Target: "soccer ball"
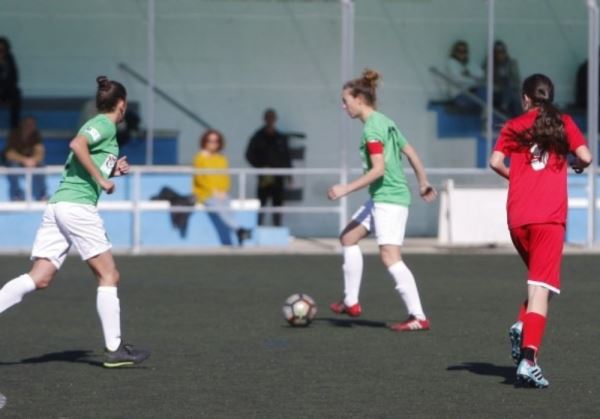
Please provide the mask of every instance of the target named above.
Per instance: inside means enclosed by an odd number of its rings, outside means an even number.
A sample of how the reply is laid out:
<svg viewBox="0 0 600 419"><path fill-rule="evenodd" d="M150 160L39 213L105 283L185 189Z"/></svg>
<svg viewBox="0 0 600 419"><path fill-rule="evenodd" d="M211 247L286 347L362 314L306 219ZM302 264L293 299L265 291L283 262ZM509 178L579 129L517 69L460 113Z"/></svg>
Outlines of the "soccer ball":
<svg viewBox="0 0 600 419"><path fill-rule="evenodd" d="M282 309L284 317L291 326L298 327L308 326L312 321L316 315L317 309L315 301L309 296L306 294L300 293L296 293L287 298Z"/></svg>

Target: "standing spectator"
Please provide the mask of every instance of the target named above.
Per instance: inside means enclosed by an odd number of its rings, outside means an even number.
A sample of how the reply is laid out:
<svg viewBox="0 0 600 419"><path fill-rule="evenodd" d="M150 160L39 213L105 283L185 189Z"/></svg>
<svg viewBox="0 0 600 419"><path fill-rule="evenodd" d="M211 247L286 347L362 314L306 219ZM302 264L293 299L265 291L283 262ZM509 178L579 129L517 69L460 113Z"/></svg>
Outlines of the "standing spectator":
<svg viewBox="0 0 600 419"><path fill-rule="evenodd" d="M455 82L460 85L460 88L451 86L450 90L454 103L460 107L481 107L474 100L463 92L467 91L483 100L485 96L484 78L484 74L481 68L471 62L469 56L469 47L467 42L463 40L458 40L453 44L447 66L448 76Z"/></svg>
<svg viewBox="0 0 600 419"><path fill-rule="evenodd" d="M291 160L287 137L278 131L275 126L277 119L277 115L274 109L267 109L264 113L264 117L265 125L253 134L249 142L246 152L246 158L250 165L257 168L291 168ZM260 201L261 207L266 206L268 200L271 199L274 207L283 206L285 180L287 176L262 175L258 177L257 195ZM281 213L273 213L273 223L276 227L281 225ZM259 214L259 225L262 225L264 220L264 214Z"/></svg>
<svg viewBox="0 0 600 419"><path fill-rule="evenodd" d="M507 47L503 41L499 40L495 42L493 52L493 106L510 117L518 116L521 113L520 82L520 75L517 61L508 54ZM483 64L483 69L487 70L487 58Z"/></svg>
<svg viewBox="0 0 600 419"><path fill-rule="evenodd" d="M535 73L524 81L522 91L524 114L508 121L501 131L490 161L491 168L509 181L507 205L507 217L511 238L528 271L526 300L521 305L517 321L509 330L512 348L511 355L517 365L516 376L518 382L538 388L546 388L549 384L537 362L542 341L545 331L550 299L553 294L560 295L561 287L560 273L568 206L567 185L568 155L574 155L572 166L576 172L580 172L592 162L592 156L582 134L570 116L560 112L554 105L554 86L549 77ZM510 168L505 165L505 158L510 158Z"/></svg>
<svg viewBox="0 0 600 419"><path fill-rule="evenodd" d="M581 64L579 65L576 77L575 98L575 103L577 107L583 109L587 109L587 101L588 79L588 60L586 60Z"/></svg>
<svg viewBox="0 0 600 419"><path fill-rule="evenodd" d="M32 117L26 117L21 122L18 127L12 130L9 135L7 145L3 153L6 162L6 166L13 168L17 167L34 168L44 166L45 149L38 130L36 120ZM46 191L45 176L41 174L34 174L32 178L32 191L33 197L37 200L46 200ZM19 175L8 175L9 189L9 193L11 201L19 201L24 200L25 196L22 189L19 184Z"/></svg>
<svg viewBox="0 0 600 419"><path fill-rule="evenodd" d="M202 203L226 225L230 229L235 232L240 246L244 241L250 238L250 230L241 227L236 220L234 213L230 210L231 202L228 194L230 189L230 176L225 173L205 173L201 174L195 174L193 180L193 191L197 201ZM210 129L203 134L200 140L200 150L196 155L194 159L194 168L199 169L228 169L228 158L222 153L225 143L223 135L217 130Z"/></svg>
<svg viewBox="0 0 600 419"><path fill-rule="evenodd" d="M19 125L21 106L21 93L18 87L18 72L15 60L11 52L10 44L7 38L0 36L0 104L8 104L10 111L10 127L15 128Z"/></svg>
<svg viewBox="0 0 600 419"><path fill-rule="evenodd" d="M575 96L575 103L576 107L581 109L586 110L588 106L588 71L589 61L586 59L583 63L579 65L576 77ZM599 52L599 58L600 56L600 50ZM599 82L600 80L600 74L599 76Z"/></svg>

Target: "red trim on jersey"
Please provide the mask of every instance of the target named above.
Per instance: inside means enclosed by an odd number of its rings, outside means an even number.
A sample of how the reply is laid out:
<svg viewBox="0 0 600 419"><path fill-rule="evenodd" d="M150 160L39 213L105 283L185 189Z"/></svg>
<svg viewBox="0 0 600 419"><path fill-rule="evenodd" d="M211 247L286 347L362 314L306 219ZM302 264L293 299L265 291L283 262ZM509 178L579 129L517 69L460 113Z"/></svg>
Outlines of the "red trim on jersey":
<svg viewBox="0 0 600 419"><path fill-rule="evenodd" d="M377 140L373 140L375 141L371 141L367 142L367 148L370 156L371 155L378 154L382 154L383 152L383 143Z"/></svg>

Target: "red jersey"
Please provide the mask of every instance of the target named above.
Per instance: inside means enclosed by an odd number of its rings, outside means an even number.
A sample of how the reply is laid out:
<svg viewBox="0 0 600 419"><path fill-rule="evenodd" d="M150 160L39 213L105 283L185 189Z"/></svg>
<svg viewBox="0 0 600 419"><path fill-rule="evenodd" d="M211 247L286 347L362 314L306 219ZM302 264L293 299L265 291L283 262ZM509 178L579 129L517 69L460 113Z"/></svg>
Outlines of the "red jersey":
<svg viewBox="0 0 600 419"><path fill-rule="evenodd" d="M530 224L549 223L566 224L568 198L567 193L567 170L568 166L566 157L560 157L553 153L540 153L536 144L530 148L522 146L516 141L515 133L519 133L532 127L538 114L536 108L508 121L501 131L495 149L510 158L509 185L507 208L508 224L510 229ZM586 144L585 138L570 116L563 114L564 128L570 151L573 152L579 147Z"/></svg>

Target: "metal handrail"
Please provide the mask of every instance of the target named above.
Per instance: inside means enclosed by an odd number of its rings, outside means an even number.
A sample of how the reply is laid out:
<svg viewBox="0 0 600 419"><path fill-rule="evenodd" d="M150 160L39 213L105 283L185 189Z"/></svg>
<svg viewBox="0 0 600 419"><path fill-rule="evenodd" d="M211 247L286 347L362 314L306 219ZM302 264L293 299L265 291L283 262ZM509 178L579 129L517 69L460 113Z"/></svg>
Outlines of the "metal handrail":
<svg viewBox="0 0 600 419"><path fill-rule="evenodd" d="M438 77L447 83L460 90L460 93L465 95L478 104L484 108L487 106L487 103L479 97L471 92L467 89L461 84L452 78L435 67L430 67L429 70L432 74ZM495 108L493 108L493 114L499 118L503 121L510 119L509 116L499 111Z"/></svg>
<svg viewBox="0 0 600 419"><path fill-rule="evenodd" d="M153 86L153 91L159 96L171 105L180 111L206 129L210 129L211 125L196 114L171 96L163 90L156 86ZM147 86L149 82L146 78L126 64L124 63L119 63L118 67L124 71L129 74L135 79L141 83Z"/></svg>
<svg viewBox="0 0 600 419"><path fill-rule="evenodd" d="M195 174L227 174L238 177L238 185L237 197L232 196L233 199L246 200L247 177L266 174L287 176L292 175L335 175L338 182L342 183L347 173L358 174L363 173L361 168L353 168L346 171L336 168L271 168L267 169L245 168L215 169L198 169L187 166L143 166L131 166L129 177L131 178L131 191L126 202L117 201L101 201L100 207L104 211L112 211L129 212L132 216L132 250L135 254L141 251L141 213L148 211L157 211L148 201L142 199L142 176L148 174L182 174L191 176ZM45 203L33 201L31 193L33 174L59 174L65 169L61 166L48 166L40 168L9 168L0 166L0 176L9 175L25 175L25 201L19 204L14 202L0 204L0 212L13 211L42 211ZM301 205L272 208L252 208L242 205L236 208L231 208L232 211L254 211L262 213L323 214L334 214L338 216L341 222L347 210L345 201L339 200L328 205L316 206ZM491 175L489 171L479 168L431 168L427 170L430 177L437 176L444 177L436 182L431 182L441 191L444 187L444 180L451 177ZM170 211L184 212L209 211L210 209L197 205L190 206L173 206L165 207ZM414 181L414 173L407 168L407 174L410 180ZM130 205L118 205L123 204L129 201ZM598 168L594 171L598 174Z"/></svg>

